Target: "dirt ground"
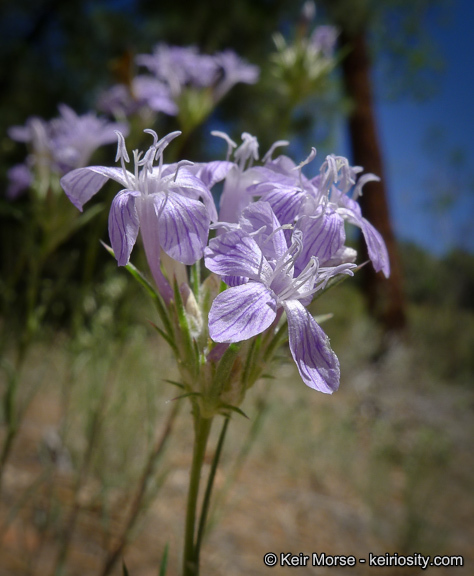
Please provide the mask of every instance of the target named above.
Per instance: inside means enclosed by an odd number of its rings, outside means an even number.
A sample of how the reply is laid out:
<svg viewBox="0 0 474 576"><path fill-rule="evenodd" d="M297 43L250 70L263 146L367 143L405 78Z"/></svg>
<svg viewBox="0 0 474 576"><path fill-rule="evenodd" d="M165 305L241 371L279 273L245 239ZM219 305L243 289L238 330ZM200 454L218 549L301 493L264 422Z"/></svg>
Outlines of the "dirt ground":
<svg viewBox="0 0 474 576"><path fill-rule="evenodd" d="M438 576L473 574L474 556L473 494L474 456L472 445L474 395L463 387L453 388L414 379L413 366L400 373L407 351L399 347L378 367L367 367L343 381L339 392L330 398L305 388L292 365L281 367L278 381L270 387L270 401L261 433L233 484L224 491L229 470L247 435L250 421L235 417L216 481L216 495L221 500L202 550L202 576L288 574L297 569L303 574L352 574L356 576L379 574L379 569L368 565L370 554L428 554L463 555L464 567L427 568ZM54 468L44 466L45 437L50 451L61 414L61 397L53 385L38 392L30 406L4 476L0 515L0 576L53 575L60 540L70 515L76 479L59 447ZM179 575L188 468L191 456L191 435L184 412L167 453L165 480L134 531L124 556L130 576L156 576L165 546L169 545L168 576ZM64 573L69 576L98 575L106 553L117 537L131 495L128 490L113 488L104 493L103 485L92 474L82 482L77 498L78 514ZM267 553L353 555L358 561L354 567L298 566L264 566L263 556ZM420 567L383 567L387 576L417 575L423 572ZM253 390L246 405L250 416L264 388ZM119 563L111 574L123 574ZM211 450L217 434L217 428L211 440Z"/></svg>

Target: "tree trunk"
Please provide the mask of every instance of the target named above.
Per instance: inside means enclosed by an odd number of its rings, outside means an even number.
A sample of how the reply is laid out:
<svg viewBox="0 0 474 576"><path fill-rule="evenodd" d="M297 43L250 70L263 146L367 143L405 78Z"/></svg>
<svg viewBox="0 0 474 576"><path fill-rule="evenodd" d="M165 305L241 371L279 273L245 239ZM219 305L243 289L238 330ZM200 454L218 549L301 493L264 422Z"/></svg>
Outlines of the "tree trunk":
<svg viewBox="0 0 474 576"><path fill-rule="evenodd" d="M374 114L370 73L370 64L365 35L363 31L354 36L348 36L342 33L340 38L342 46L347 47L351 50L342 63L344 86L347 94L352 101L352 108L349 118L349 131L354 164L364 167L365 172L372 172L381 178L381 182L370 182L364 188L364 193L360 200L363 215L376 227L383 237L386 243L390 260L391 274L388 280L380 273L376 273L371 266L367 266L362 270L364 287L368 298L369 310L382 324L387 331L399 331L406 325L405 306L402 284L402 274L399 255L391 224L387 199L382 157L377 134ZM361 240L361 252L367 254L365 243Z"/></svg>

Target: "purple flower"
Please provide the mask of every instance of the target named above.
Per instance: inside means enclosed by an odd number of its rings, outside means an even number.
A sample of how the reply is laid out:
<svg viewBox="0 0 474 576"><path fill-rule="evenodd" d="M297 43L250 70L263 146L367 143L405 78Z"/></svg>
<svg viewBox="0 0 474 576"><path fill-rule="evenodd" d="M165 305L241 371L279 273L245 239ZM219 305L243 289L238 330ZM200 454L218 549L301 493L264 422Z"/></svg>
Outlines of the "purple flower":
<svg viewBox="0 0 474 576"><path fill-rule="evenodd" d="M235 163L230 165L228 161L232 151L237 145L224 132L215 131L210 134L223 138L227 142L228 146L227 159L221 170L225 175L224 185L219 204L219 222L233 223L237 222L243 209L248 205L252 198L251 192L249 192L250 186L259 181L259 174L252 167L254 161L258 159L258 142L255 137L247 133L242 134L243 143L234 151ZM216 163L216 170L219 165Z"/></svg>
<svg viewBox="0 0 474 576"><path fill-rule="evenodd" d="M332 58L334 54L339 33L336 27L328 25L323 25L315 28L310 39L311 43L317 50L321 51L326 58Z"/></svg>
<svg viewBox="0 0 474 576"><path fill-rule="evenodd" d="M26 164L18 164L7 170L8 184L6 192L6 197L10 200L14 200L23 194L23 192L29 188L33 180L33 176L29 168Z"/></svg>
<svg viewBox="0 0 474 576"><path fill-rule="evenodd" d="M305 307L311 300L313 294L325 286L330 277L342 273L352 275L352 264L345 264L331 268L320 268L317 258L312 258L308 264L299 274L295 276L295 263L302 250L301 231L295 231L289 247L285 244L282 230L271 225L263 236L250 235L242 229L230 231L210 241L205 253L205 261L207 268L223 277L241 278L241 283L234 285L217 296L212 305L209 315L209 335L217 342L237 342L251 338L267 330L276 321L278 309L283 308L287 315L290 350L305 384L322 392L331 393L337 389L339 384L339 361L330 347L328 338ZM258 242L264 245L272 238L279 235L280 239L272 244L275 258L267 258ZM253 218L260 210L263 221L267 220L266 203L261 203L259 208L254 208Z"/></svg>
<svg viewBox="0 0 474 576"><path fill-rule="evenodd" d="M109 237L119 265L127 265L140 228L148 262L154 278L164 298L169 301L172 296L169 285L162 274L160 264L160 253L161 249L173 259L184 264L192 264L202 257L207 242L210 220L216 217L212 196L203 183L184 167L190 163L185 160L172 167L163 166L163 151L181 132L173 132L159 141L155 131L145 130L154 137L154 142L143 157L138 151L134 152L134 173L127 171L124 163L129 161L123 134L117 133L119 141L116 160L121 160L122 169L95 166L74 170L61 179L61 184L72 203L81 211L85 203L111 178L124 186L113 200L109 216ZM159 161L158 167L152 166L155 160Z"/></svg>
<svg viewBox="0 0 474 576"><path fill-rule="evenodd" d="M260 71L257 66L249 64L241 58L232 50L226 50L216 54L214 58L221 71L221 78L216 86L214 95L216 101L222 98L234 85L238 83L255 84L259 78Z"/></svg>
<svg viewBox="0 0 474 576"><path fill-rule="evenodd" d="M68 105L59 105L60 116L50 121L53 154L61 173L65 173L75 168L82 167L87 164L95 150L103 145L113 143L116 138L116 130L128 135L128 125L121 123L113 123L104 118L100 118L93 112L78 116Z"/></svg>
<svg viewBox="0 0 474 576"><path fill-rule="evenodd" d="M169 88L162 82L151 76L143 75L138 75L132 81L131 88L123 84L118 84L101 93L98 99L97 105L99 109L114 116L127 116L135 113L146 107L156 112L161 112L172 116L176 115L178 110L176 105L172 98Z"/></svg>
<svg viewBox="0 0 474 576"><path fill-rule="evenodd" d="M310 180L303 175L301 168L315 157L316 151L313 147L313 152L299 166L295 166L292 160L284 156L266 162L265 166L256 168L260 175L260 182L250 187L249 192L269 202L281 224L293 224L303 232L303 249L296 266L297 272L305 267L312 255L318 257L322 265L334 265L341 258L353 259L353 252L344 246L345 238L344 221L360 227L367 244L369 256L376 271L382 271L388 278L390 271L388 255L384 241L379 233L361 214L360 207L356 201L365 183L379 178L369 173L357 179L357 174L363 170L359 167L351 167L346 158L329 155L321 167L319 175ZM352 191L352 197L348 195Z"/></svg>
<svg viewBox="0 0 474 576"><path fill-rule="evenodd" d="M213 56L200 54L195 46L183 47L171 46L161 43L154 47L153 54L142 54L137 56L136 60L138 64L146 67L161 81L166 82L175 98L180 94L184 86L190 86L201 88L213 85L218 76L218 68Z"/></svg>
<svg viewBox="0 0 474 576"><path fill-rule="evenodd" d="M85 166L96 149L101 146L115 141L115 130L128 134L128 126L123 123L113 123L105 119L97 117L93 112L78 116L68 105L59 105L60 116L47 122L40 118L35 117L29 118L24 126L14 126L9 129L8 134L14 140L30 144L33 153L28 157L28 164L38 169L40 173L51 170L60 174L65 174L72 169Z"/></svg>
<svg viewBox="0 0 474 576"><path fill-rule="evenodd" d="M136 60L138 64L146 67L156 78L170 89L172 96L176 99L185 88L195 88L199 89L212 87L214 104L220 99L238 82L250 84L257 83L259 76L259 68L246 62L230 49L213 55L201 54L195 46L184 47L172 46L162 43L155 46L152 54L144 54L138 55Z"/></svg>

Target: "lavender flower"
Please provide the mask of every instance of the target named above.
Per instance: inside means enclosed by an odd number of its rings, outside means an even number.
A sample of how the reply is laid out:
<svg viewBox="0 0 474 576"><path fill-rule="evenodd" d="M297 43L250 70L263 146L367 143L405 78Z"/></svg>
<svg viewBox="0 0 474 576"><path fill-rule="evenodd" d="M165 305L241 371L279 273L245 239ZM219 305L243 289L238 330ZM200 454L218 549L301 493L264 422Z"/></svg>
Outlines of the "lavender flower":
<svg viewBox="0 0 474 576"><path fill-rule="evenodd" d="M96 149L115 140L115 130L119 130L126 134L128 130L128 125L121 123L112 123L105 119L97 117L93 112L79 116L67 105L59 105L60 116L49 121L36 117L29 118L23 126L14 126L9 129L8 134L14 140L25 143L30 145L31 153L27 159L27 165L37 171L41 182L49 181L49 173L53 171L63 175L75 168L85 166Z"/></svg>
<svg viewBox="0 0 474 576"><path fill-rule="evenodd" d="M17 164L10 168L7 172L8 184L6 192L6 197L10 200L14 200L23 194L23 192L29 188L33 181L33 176L29 167L25 164Z"/></svg>
<svg viewBox="0 0 474 576"><path fill-rule="evenodd" d="M97 105L100 110L117 117L129 115L139 111L145 107L155 112L161 112L173 116L177 114L178 110L176 103L172 99L170 90L164 83L151 76L144 75L140 75L133 78L130 88L123 84L118 84L101 93L98 99Z"/></svg>
<svg viewBox="0 0 474 576"><path fill-rule="evenodd" d="M116 159L121 161L122 169L94 166L74 170L61 179L61 184L72 203L81 211L85 203L103 187L110 177L124 187L113 200L109 216L109 237L119 265L127 265L140 228L148 262L157 285L166 301L171 298L170 287L163 275L160 265L160 253L161 249L173 259L184 264L192 264L202 257L207 240L210 221L217 216L211 193L202 182L184 168L191 163L185 160L172 167L163 166L163 151L181 132L174 132L159 140L155 132L146 130L155 140L143 157L138 151L134 151L134 174L124 168L129 159L123 135L118 133L118 149ZM155 160L159 161L158 167L152 166Z"/></svg>
<svg viewBox="0 0 474 576"><path fill-rule="evenodd" d="M220 99L238 82L250 84L257 83L259 76L259 67L247 63L231 50L227 50L211 55L201 54L195 46L184 47L170 46L160 42L154 49L153 54L142 54L136 57L137 64L144 66L153 74L155 78L169 87L173 98L177 99L185 88L193 88L197 89L212 88L212 96L215 104Z"/></svg>
<svg viewBox="0 0 474 576"><path fill-rule="evenodd" d="M52 151L60 172L64 174L72 169L85 166L90 159L94 151L101 146L115 141L115 131L121 131L124 135L128 134L128 126L122 123L112 123L106 119L97 117L95 113L91 112L80 116L65 104L59 105L60 116L50 122L51 130Z"/></svg>
<svg viewBox="0 0 474 576"><path fill-rule="evenodd" d="M217 65L220 69L220 78L218 83L215 88L214 97L216 101L222 98L235 84L239 83L254 84L258 81L260 72L257 66L249 64L241 58L232 50L226 50L216 54L214 58Z"/></svg>
<svg viewBox="0 0 474 576"><path fill-rule="evenodd" d="M190 85L200 88L210 86L217 80L218 70L215 60L212 56L200 54L195 46L184 47L171 46L161 43L154 47L153 54L142 54L137 56L136 60L138 64L146 67L151 72L161 81L168 85L174 97L177 97L181 92L184 86Z"/></svg>
<svg viewBox="0 0 474 576"><path fill-rule="evenodd" d="M328 25L323 25L315 28L310 39L311 44L327 58L333 58L335 50L339 33L338 29L336 27Z"/></svg>
<svg viewBox="0 0 474 576"><path fill-rule="evenodd" d="M252 195L248 191L250 186L260 180L259 175L256 171L252 169L253 162L258 159L258 142L256 138L248 133L244 132L242 136L243 143L239 146L224 133L219 131L215 131L210 134L223 138L228 144L227 161L222 163L221 172L225 175L225 179L223 191L221 195L219 207L219 221L232 223L237 222L242 211L252 199ZM235 163L229 165L229 158L233 148L237 148L234 153ZM215 171L219 167L219 163L215 163Z"/></svg>
<svg viewBox="0 0 474 576"><path fill-rule="evenodd" d="M384 241L379 233L361 214L360 207L356 201L365 183L379 178L371 174L367 174L357 179L358 174L363 168L350 166L347 158L331 155L327 157L320 170L320 174L311 180L304 176L301 169L316 156L314 148L308 158L297 167L290 158L283 156L266 162L265 166L254 169L262 174L258 183L250 187L248 191L270 203L277 217L282 224L293 224L303 232L303 249L296 265L297 272L305 267L313 255L318 257L322 265L330 265L354 259L354 252L343 245L345 240L344 221L360 227L367 244L369 256L376 271L382 271L388 278L390 271L388 255ZM352 198L348 195L352 191Z"/></svg>
<svg viewBox="0 0 474 576"><path fill-rule="evenodd" d="M353 264L345 264L331 268L320 268L317 258L313 258L299 275L295 275L295 263L302 249L301 231L294 231L289 248L285 243L282 228L277 228L260 238L260 242L266 243L274 236L280 235L279 241L273 243L275 258L267 258L257 240L257 235L251 236L243 230L230 231L210 241L205 253L205 263L210 270L224 277L241 278L241 283L227 289L215 298L209 314L209 335L217 342L237 342L251 338L267 330L276 321L279 308L283 308L287 315L290 350L303 380L308 386L326 393L331 393L339 387L339 361L330 347L328 338L305 307L311 300L313 294L325 286L330 277L342 273L352 275ZM261 203L260 210L265 221L265 203Z"/></svg>

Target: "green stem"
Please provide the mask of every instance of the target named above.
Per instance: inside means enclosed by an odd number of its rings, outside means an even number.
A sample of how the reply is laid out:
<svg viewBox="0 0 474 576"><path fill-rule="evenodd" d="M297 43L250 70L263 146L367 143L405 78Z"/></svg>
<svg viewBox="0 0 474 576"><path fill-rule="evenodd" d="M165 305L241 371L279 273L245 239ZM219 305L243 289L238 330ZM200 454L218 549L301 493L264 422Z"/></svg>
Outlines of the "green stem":
<svg viewBox="0 0 474 576"><path fill-rule="evenodd" d="M186 514L185 533L183 563L183 576L198 576L199 572L194 541L197 507L201 474L208 438L212 423L212 418L203 418L200 413L198 408L195 406L194 415L195 422L194 433L193 458L190 473L190 481L188 491L188 496Z"/></svg>
<svg viewBox="0 0 474 576"><path fill-rule="evenodd" d="M224 421L213 460L207 483L206 490L204 495L195 548L195 560L198 567L199 567L199 558L201 545L205 530L214 480L223 446L230 418L228 415L224 420Z"/></svg>

